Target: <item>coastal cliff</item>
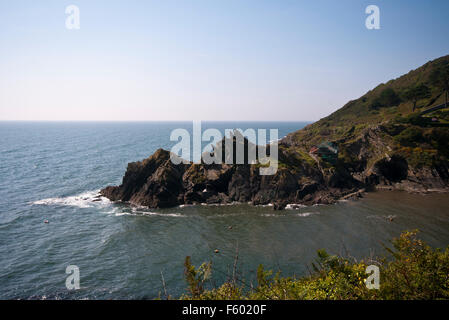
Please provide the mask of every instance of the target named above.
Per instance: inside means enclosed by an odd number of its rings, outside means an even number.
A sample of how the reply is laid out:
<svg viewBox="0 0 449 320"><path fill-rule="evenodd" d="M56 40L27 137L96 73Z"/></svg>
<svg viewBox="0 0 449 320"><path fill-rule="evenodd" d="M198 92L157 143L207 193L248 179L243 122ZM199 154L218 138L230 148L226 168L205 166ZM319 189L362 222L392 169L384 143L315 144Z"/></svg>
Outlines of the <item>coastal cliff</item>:
<svg viewBox="0 0 449 320"><path fill-rule="evenodd" d="M189 163L174 165L170 159L170 152L160 149L147 159L129 164L120 186L110 186L101 190L101 194L113 201L121 201L133 204L157 208L170 207L183 204L249 202L255 205L265 205L273 202L274 209L282 209L288 204L328 204L338 200L359 197L362 193L376 188L403 190L413 192L449 191L449 110L445 104L445 96L449 66L449 55L427 63L421 67L401 77L378 86L358 99L351 101L331 115L287 136L278 142L278 169L274 175L259 175L260 165L247 163L241 164L199 164ZM338 147L338 155L334 161L329 161L310 151L325 140ZM246 139L245 146L251 145Z"/></svg>

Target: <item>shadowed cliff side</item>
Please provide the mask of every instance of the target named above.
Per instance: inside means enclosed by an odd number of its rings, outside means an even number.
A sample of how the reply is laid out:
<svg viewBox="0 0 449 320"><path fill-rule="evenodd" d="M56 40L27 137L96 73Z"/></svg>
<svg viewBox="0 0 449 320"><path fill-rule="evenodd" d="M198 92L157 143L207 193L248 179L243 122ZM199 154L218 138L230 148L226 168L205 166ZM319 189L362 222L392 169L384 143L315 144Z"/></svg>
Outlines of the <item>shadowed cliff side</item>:
<svg viewBox="0 0 449 320"><path fill-rule="evenodd" d="M242 138L246 150L243 164L200 164L190 163L174 165L170 158L170 152L160 149L147 159L129 164L121 185L107 187L101 191L102 195L113 201L121 201L143 206L164 208L184 204L195 204L204 203L213 204L239 202L250 202L255 205L275 202L282 207L288 203L330 203L343 196L355 191L360 184L355 181L337 181L345 177L341 172L325 177L320 169L312 162L299 162L292 168L281 166L274 175L260 175L259 169L263 165L256 163L252 164L248 163L248 149L253 148L257 150L265 147L253 145L246 138ZM233 141L233 155L236 154L236 140L234 136ZM287 160L286 155L282 153L280 162Z"/></svg>

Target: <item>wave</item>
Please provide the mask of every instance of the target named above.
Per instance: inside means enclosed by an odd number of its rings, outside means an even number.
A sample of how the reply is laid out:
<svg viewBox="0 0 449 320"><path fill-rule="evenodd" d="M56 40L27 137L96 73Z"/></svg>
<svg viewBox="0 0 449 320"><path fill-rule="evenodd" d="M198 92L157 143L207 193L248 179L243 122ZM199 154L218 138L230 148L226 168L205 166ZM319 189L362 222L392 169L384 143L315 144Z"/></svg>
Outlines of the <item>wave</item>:
<svg viewBox="0 0 449 320"><path fill-rule="evenodd" d="M183 208L200 206L209 207L231 206L236 206L246 204L251 204L251 202L242 202L232 201L234 202L226 203L207 203L189 204L181 204L176 207L181 209Z"/></svg>
<svg viewBox="0 0 449 320"><path fill-rule="evenodd" d="M301 204L287 204L285 208L287 210L293 210L298 209L305 208L308 206Z"/></svg>
<svg viewBox="0 0 449 320"><path fill-rule="evenodd" d="M268 217L282 217L291 216L304 217L308 217L308 216L320 214L319 212L303 212L305 213L289 214L285 214L269 213L261 214L261 216Z"/></svg>
<svg viewBox="0 0 449 320"><path fill-rule="evenodd" d="M106 213L114 214L116 216L152 216L171 217L184 217L186 216L179 213L161 213L157 212L143 211L139 210L136 208L132 208L132 212L122 211L117 212L116 209Z"/></svg>
<svg viewBox="0 0 449 320"><path fill-rule="evenodd" d="M272 207L275 205L272 203L268 203L270 204L256 205L256 207Z"/></svg>
<svg viewBox="0 0 449 320"><path fill-rule="evenodd" d="M190 207L195 206L192 204L182 204L177 207L181 208Z"/></svg>
<svg viewBox="0 0 449 320"><path fill-rule="evenodd" d="M103 206L111 203L109 199L101 196L99 192L101 190L91 191L85 192L81 194L73 196L61 197L49 198L36 201L32 202L33 205L45 205L49 206L53 205L66 206L72 206L82 208L87 208L97 206Z"/></svg>
<svg viewBox="0 0 449 320"><path fill-rule="evenodd" d="M134 216L148 216L171 217L186 217L186 215L177 212L171 213L167 213L147 211L145 206L135 206L131 207L131 211L121 208L115 206L111 206L112 202L108 199L100 195L100 190L95 190L93 191L89 191L73 196L48 198L32 202L33 205L60 206L70 206L82 208L101 207L110 207L103 213L116 216L123 216L127 215ZM210 204L201 203L202 206L227 206L240 205L243 203L235 202L230 203ZM288 204L286 207L287 210L296 210L307 207L307 206L299 204ZM294 216L305 217L315 214L319 214L319 212L307 212L294 214ZM266 214L260 214L260 216L271 217L275 217L286 216L286 214L274 213ZM210 217L217 217L237 215L244 215L247 213L237 213L219 214ZM272 203L264 205L257 205L257 207L273 207ZM194 205L187 204L178 206L180 209Z"/></svg>
<svg viewBox="0 0 449 320"><path fill-rule="evenodd" d="M144 206L135 206L131 208L131 212L123 211L125 209L115 206L111 206L113 203L108 199L100 195L100 190L96 190L92 191L88 191L74 196L60 197L48 198L35 201L30 204L35 205L58 206L69 206L81 208L89 208L93 207L108 208L103 213L116 216L130 215L137 216L154 216L177 217L186 217L178 213L163 213L146 211Z"/></svg>

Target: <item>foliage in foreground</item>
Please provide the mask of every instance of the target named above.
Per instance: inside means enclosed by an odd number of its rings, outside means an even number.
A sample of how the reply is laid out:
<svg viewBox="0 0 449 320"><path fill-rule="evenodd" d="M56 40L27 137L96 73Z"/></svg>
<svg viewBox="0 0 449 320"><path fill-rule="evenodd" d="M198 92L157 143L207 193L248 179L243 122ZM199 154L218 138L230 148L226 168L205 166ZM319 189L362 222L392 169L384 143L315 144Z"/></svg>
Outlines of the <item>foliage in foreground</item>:
<svg viewBox="0 0 449 320"><path fill-rule="evenodd" d="M257 273L257 286L248 289L248 285L243 280L233 279L216 288L208 290L204 289L204 283L210 279L211 271L211 264L204 264L198 269L191 265L189 256L185 262L185 274L189 293L180 299L198 299L202 300L231 299L305 299L309 300L338 299L449 299L449 246L444 250L432 248L416 237L417 231L402 233L400 237L392 240L393 248L385 248L390 255L376 261L370 260L356 262L340 257L330 255L323 250L318 250L318 260L312 265L314 270L310 276L299 278L281 277L279 272L274 275L259 265ZM376 264L380 269L380 288L368 290L365 284L365 279L369 276L366 272L366 266Z"/></svg>

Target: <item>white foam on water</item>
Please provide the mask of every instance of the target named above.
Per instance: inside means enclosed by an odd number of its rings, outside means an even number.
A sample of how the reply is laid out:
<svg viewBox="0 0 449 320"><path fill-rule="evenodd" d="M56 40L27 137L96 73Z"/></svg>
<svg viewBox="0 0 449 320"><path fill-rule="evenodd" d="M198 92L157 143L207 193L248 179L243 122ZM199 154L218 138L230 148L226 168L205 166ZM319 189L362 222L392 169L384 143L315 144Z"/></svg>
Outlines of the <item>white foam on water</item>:
<svg viewBox="0 0 449 320"><path fill-rule="evenodd" d="M272 213L269 213L261 214L261 216L268 217L281 217L292 216L303 217L307 217L312 215L321 214L318 212L306 212L302 213L292 214Z"/></svg>
<svg viewBox="0 0 449 320"><path fill-rule="evenodd" d="M305 208L308 206L301 204L287 204L285 208L287 210L293 210L298 209Z"/></svg>
<svg viewBox="0 0 449 320"><path fill-rule="evenodd" d="M108 211L104 211L103 213L111 215L115 215L117 213L117 209L119 208L115 208L113 207L112 209Z"/></svg>
<svg viewBox="0 0 449 320"><path fill-rule="evenodd" d="M89 191L78 195L65 197L61 197L49 198L36 201L31 203L34 205L45 205L49 206L53 205L66 206L72 206L82 208L87 208L97 206L104 206L110 204L110 200L104 197L100 196L99 189L94 191Z"/></svg>
<svg viewBox="0 0 449 320"><path fill-rule="evenodd" d="M244 204L245 203L239 202L233 201L235 202L227 203L218 203L206 204L203 205L211 207L230 206L236 206Z"/></svg>
<svg viewBox="0 0 449 320"><path fill-rule="evenodd" d="M138 209L140 208L134 207L130 209L132 212L121 211L119 212L114 212L115 217L116 216L128 216L126 215L133 216L152 216L171 217L184 217L186 216L179 213L160 213L158 212L142 211Z"/></svg>
<svg viewBox="0 0 449 320"><path fill-rule="evenodd" d="M305 213L301 213L295 214L295 216L304 217L308 217L308 216L320 214L319 212L303 212Z"/></svg>
<svg viewBox="0 0 449 320"><path fill-rule="evenodd" d="M133 214L128 212L109 212L111 213L115 215L116 216L120 216L131 215L135 215L137 214Z"/></svg>
<svg viewBox="0 0 449 320"><path fill-rule="evenodd" d="M238 213L234 213L218 214L212 214L207 216L206 218L208 219L212 219L225 217L238 216L246 215L249 213L241 212L236 212Z"/></svg>
<svg viewBox="0 0 449 320"><path fill-rule="evenodd" d="M228 206L235 206L245 204L247 203L243 202L233 201L234 202L226 203L204 203L206 202L195 204L183 204L176 206L181 209L183 209L181 208L200 206L209 207ZM248 204L250 203L249 201Z"/></svg>
<svg viewBox="0 0 449 320"><path fill-rule="evenodd" d="M182 204L177 207L181 208L194 206L193 205L193 204Z"/></svg>
<svg viewBox="0 0 449 320"><path fill-rule="evenodd" d="M270 204L260 205L255 205L258 207L272 207L275 205L272 203L268 203Z"/></svg>
<svg viewBox="0 0 449 320"><path fill-rule="evenodd" d="M143 215L153 216L172 217L184 217L186 216L179 213L164 213L148 212L144 212Z"/></svg>

